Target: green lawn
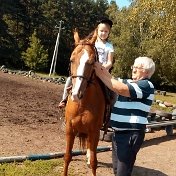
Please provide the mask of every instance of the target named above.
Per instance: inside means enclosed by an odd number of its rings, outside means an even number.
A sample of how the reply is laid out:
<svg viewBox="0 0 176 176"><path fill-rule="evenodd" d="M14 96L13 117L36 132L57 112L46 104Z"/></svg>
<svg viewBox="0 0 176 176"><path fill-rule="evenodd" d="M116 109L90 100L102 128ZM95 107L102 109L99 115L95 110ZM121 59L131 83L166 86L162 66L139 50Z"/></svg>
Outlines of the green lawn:
<svg viewBox="0 0 176 176"><path fill-rule="evenodd" d="M22 163L8 163L0 164L0 176L61 176L61 175L63 171L63 159L55 159L51 160L45 160L31 161L27 160ZM69 171L70 176L71 176L75 175L72 168L70 168Z"/></svg>
<svg viewBox="0 0 176 176"><path fill-rule="evenodd" d="M175 104L176 106L176 93L171 93L167 92L165 96L156 94L155 96L155 100L160 100L164 102L165 101L173 104L174 105ZM172 107L162 107L157 104L158 103L153 103L152 108L153 110L157 110L155 109L160 110L167 112L172 112Z"/></svg>

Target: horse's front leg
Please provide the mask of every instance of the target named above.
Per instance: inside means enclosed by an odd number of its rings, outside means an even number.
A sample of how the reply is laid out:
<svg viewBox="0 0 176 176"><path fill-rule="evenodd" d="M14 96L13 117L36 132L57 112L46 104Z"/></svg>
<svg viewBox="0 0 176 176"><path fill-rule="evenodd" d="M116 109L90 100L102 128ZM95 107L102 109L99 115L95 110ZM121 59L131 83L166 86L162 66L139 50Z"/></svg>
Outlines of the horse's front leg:
<svg viewBox="0 0 176 176"><path fill-rule="evenodd" d="M72 150L74 142L75 136L69 129L67 132L66 130L66 151L64 157L64 171L63 176L67 176L68 174L68 168L70 163L72 159Z"/></svg>
<svg viewBox="0 0 176 176"><path fill-rule="evenodd" d="M87 166L90 167L90 146L88 144L87 148L86 157Z"/></svg>
<svg viewBox="0 0 176 176"><path fill-rule="evenodd" d="M97 150L96 152L97 148L99 139L99 134L94 134L94 136L89 137L87 147L88 147L87 150L87 161L88 167L90 164L90 168L91 166L93 176L96 176L97 162Z"/></svg>

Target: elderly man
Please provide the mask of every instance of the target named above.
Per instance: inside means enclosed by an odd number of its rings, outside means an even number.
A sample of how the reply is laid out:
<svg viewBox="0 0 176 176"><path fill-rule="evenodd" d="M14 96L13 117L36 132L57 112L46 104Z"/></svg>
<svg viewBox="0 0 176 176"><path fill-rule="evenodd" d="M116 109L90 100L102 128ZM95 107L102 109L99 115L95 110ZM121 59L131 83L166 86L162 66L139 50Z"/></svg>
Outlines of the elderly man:
<svg viewBox="0 0 176 176"><path fill-rule="evenodd" d="M144 140L145 134L146 124L148 123L147 118L148 113L152 104L154 97L154 86L149 80L153 74L155 70L155 65L152 59L145 57L139 57L135 59L133 66L131 66L132 72L132 79L114 79L110 73L103 67L98 63L95 64L95 68L96 74L108 88L115 92L118 95L116 101L112 110L110 122L112 129L113 127L114 132L112 140L112 158L114 174L117 176L131 176L131 175L138 151L139 151Z"/></svg>

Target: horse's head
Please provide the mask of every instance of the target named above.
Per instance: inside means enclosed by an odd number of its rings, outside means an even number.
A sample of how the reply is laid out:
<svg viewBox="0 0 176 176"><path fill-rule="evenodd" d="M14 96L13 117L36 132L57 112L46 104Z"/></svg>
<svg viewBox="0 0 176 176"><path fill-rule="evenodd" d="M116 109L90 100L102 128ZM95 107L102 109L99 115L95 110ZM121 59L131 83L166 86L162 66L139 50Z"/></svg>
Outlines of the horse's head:
<svg viewBox="0 0 176 176"><path fill-rule="evenodd" d="M73 101L77 101L81 99L88 85L91 81L93 74L94 70L93 66L98 57L96 49L94 45L97 37L97 31L95 30L93 34L83 40L80 40L79 36L77 31L74 32L74 36L75 44L76 46L71 55L70 61L71 63L71 72L73 88L72 89L72 93L71 97Z"/></svg>

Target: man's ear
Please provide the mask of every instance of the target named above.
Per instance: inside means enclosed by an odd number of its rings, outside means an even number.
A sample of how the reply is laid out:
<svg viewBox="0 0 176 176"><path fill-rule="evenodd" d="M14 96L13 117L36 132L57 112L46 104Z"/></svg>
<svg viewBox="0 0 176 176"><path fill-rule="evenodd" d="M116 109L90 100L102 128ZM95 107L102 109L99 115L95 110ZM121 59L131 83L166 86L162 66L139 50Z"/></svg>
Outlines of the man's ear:
<svg viewBox="0 0 176 176"><path fill-rule="evenodd" d="M150 74L149 70L143 70L143 71L145 74L145 78L149 78L149 72Z"/></svg>

